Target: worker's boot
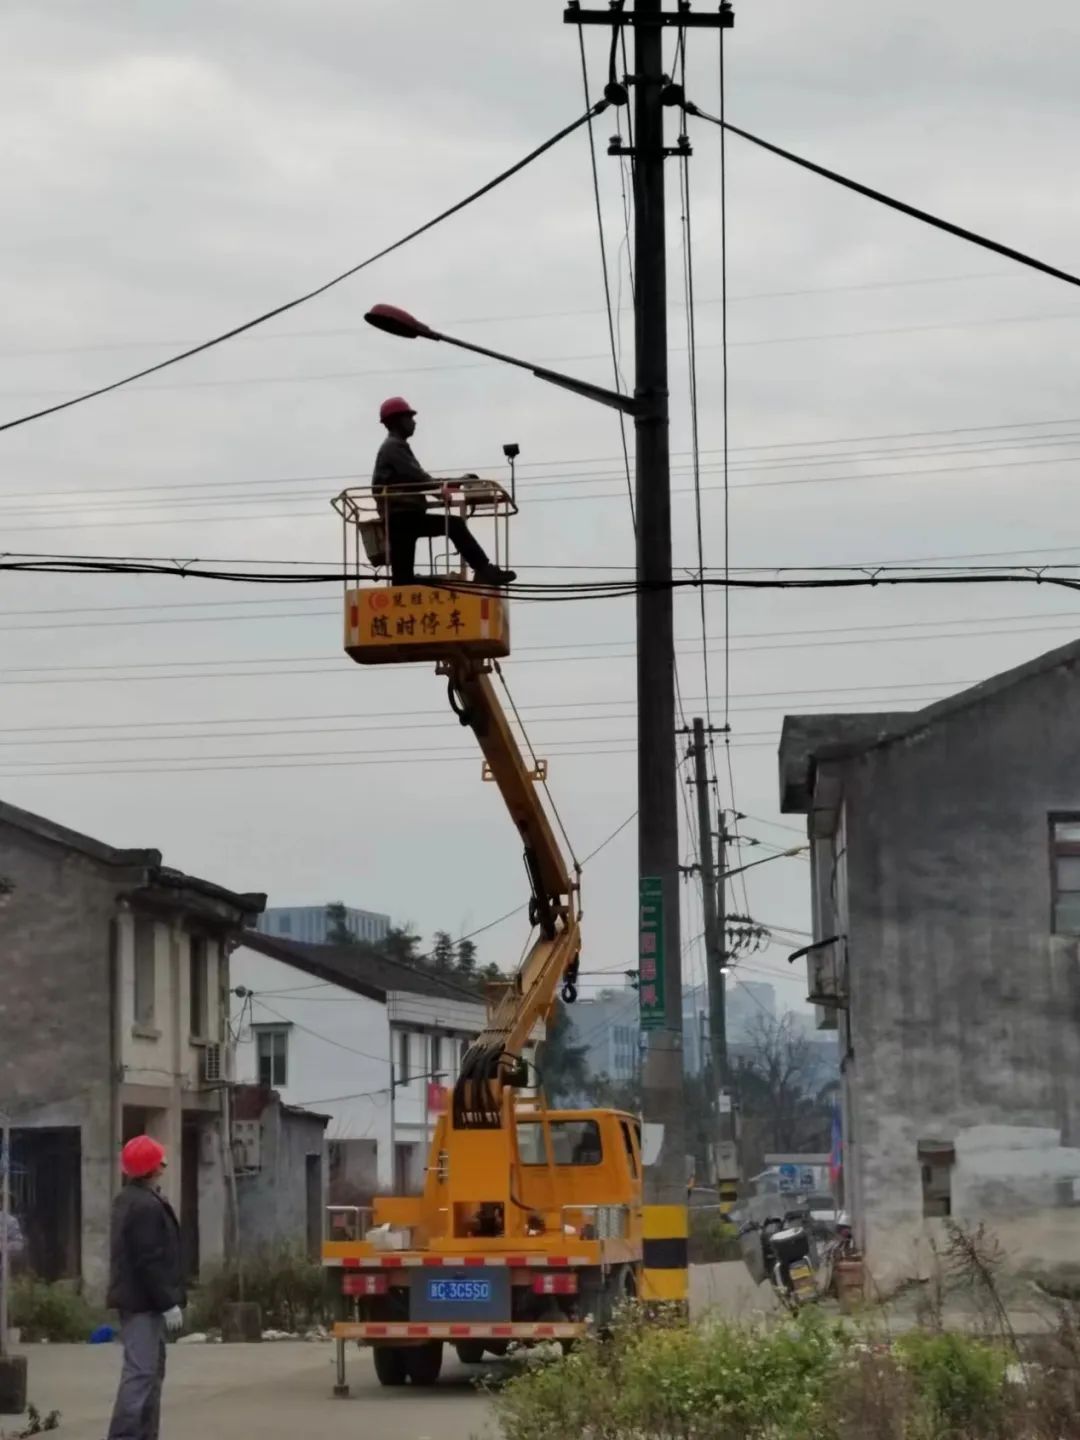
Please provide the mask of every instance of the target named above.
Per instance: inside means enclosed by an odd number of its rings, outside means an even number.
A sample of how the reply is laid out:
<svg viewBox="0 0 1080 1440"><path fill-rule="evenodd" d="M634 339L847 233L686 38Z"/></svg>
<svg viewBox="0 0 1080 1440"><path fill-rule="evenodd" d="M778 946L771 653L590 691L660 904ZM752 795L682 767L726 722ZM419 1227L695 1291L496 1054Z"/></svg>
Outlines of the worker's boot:
<svg viewBox="0 0 1080 1440"><path fill-rule="evenodd" d="M501 587L509 584L516 580L517 576L515 571L499 567L492 564L476 571L475 578L481 584L494 587Z"/></svg>

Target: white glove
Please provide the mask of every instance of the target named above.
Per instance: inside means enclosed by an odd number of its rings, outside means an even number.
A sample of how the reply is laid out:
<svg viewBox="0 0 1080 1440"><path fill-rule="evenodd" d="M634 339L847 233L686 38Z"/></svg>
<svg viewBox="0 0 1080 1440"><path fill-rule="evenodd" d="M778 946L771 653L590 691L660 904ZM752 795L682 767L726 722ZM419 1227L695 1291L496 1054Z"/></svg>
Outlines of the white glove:
<svg viewBox="0 0 1080 1440"><path fill-rule="evenodd" d="M178 1306L174 1306L162 1314L168 1333L176 1333L182 1329L184 1321L184 1317L183 1310Z"/></svg>

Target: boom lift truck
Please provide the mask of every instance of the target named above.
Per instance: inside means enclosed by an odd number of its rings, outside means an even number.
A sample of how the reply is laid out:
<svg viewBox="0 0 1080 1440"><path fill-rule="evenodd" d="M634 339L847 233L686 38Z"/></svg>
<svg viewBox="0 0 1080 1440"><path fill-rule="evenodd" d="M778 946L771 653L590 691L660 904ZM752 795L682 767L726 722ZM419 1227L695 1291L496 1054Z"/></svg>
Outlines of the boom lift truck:
<svg viewBox="0 0 1080 1440"><path fill-rule="evenodd" d="M447 1341L466 1364L503 1352L513 1343L572 1342L591 1324L604 1324L620 1302L638 1293L642 1257L640 1128L636 1117L611 1110L549 1111L541 1088L532 1090L523 1052L560 992L568 1002L575 998L580 945L579 877L566 864L537 788L546 776L546 765L526 763L492 681L500 660L510 654L507 595L477 586L459 569L451 569L449 545L433 560L439 574L398 588L380 578L387 560L385 531L369 492L350 488L332 502L342 518L345 574L345 651L359 664L434 662L459 721L473 731L484 757L483 778L495 782L521 838L531 890L530 918L540 935L511 981L489 995L487 1026L466 1051L450 1100L435 1122L422 1195L376 1198L369 1213L357 1207L332 1207L322 1262L338 1279L335 1394L346 1395L345 1346L351 1340L372 1348L377 1377L384 1386L436 1383ZM495 481L477 479L442 488L435 499L448 516L483 517L495 530L494 563L506 565L515 497Z"/></svg>

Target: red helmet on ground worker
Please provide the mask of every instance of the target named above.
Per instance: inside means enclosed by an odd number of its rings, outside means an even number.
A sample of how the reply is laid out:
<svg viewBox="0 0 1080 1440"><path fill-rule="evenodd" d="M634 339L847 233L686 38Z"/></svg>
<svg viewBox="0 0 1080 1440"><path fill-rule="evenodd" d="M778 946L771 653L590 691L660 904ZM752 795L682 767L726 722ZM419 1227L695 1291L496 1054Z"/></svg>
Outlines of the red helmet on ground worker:
<svg viewBox="0 0 1080 1440"><path fill-rule="evenodd" d="M380 408L379 417L381 422L385 424L390 418L396 415L416 415L415 409L401 396L396 396L385 399Z"/></svg>
<svg viewBox="0 0 1080 1440"><path fill-rule="evenodd" d="M144 1134L133 1138L125 1144L121 1153L121 1167L125 1175L130 1179L145 1179L165 1165L166 1155L164 1147L150 1136Z"/></svg>

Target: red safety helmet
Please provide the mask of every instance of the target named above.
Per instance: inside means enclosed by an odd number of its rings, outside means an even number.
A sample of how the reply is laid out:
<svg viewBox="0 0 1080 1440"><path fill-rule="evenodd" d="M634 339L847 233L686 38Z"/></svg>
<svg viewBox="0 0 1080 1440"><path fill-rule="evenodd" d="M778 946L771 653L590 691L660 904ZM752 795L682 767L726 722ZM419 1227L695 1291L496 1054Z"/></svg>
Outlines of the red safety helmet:
<svg viewBox="0 0 1080 1440"><path fill-rule="evenodd" d="M164 1147L150 1136L143 1134L133 1138L124 1145L121 1155L121 1166L124 1174L130 1179L141 1179L151 1175L165 1163L166 1153Z"/></svg>
<svg viewBox="0 0 1080 1440"><path fill-rule="evenodd" d="M402 414L413 415L417 413L402 396L395 396L387 399L381 404L379 415L380 421L385 424L392 416Z"/></svg>

